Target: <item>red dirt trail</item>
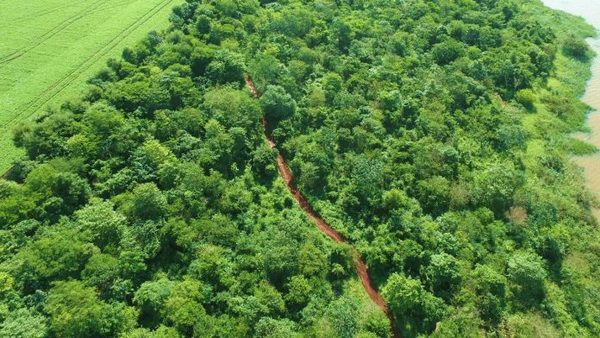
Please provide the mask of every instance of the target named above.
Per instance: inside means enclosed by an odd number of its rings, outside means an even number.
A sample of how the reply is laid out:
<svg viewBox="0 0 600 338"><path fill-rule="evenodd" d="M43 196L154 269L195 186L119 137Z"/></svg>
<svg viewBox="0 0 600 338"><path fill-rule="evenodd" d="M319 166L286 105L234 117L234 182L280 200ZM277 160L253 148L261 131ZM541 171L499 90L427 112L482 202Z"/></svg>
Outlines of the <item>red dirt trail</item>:
<svg viewBox="0 0 600 338"><path fill-rule="evenodd" d="M306 214L322 232L337 243L346 243L342 235L335 230L323 220L293 183L293 176L282 155L279 151L277 154L277 166L280 174L294 198ZM373 286L369 276L367 267L357 250L353 248L353 260L355 268L365 290L370 298L386 315L390 321L392 330L392 334L394 338L400 338L399 331L385 301ZM263 115L262 122L266 139L270 147L276 149L276 143L273 137L268 131L268 119ZM248 88L254 98L259 99L261 95L256 88L255 84L250 76L246 76L245 81Z"/></svg>

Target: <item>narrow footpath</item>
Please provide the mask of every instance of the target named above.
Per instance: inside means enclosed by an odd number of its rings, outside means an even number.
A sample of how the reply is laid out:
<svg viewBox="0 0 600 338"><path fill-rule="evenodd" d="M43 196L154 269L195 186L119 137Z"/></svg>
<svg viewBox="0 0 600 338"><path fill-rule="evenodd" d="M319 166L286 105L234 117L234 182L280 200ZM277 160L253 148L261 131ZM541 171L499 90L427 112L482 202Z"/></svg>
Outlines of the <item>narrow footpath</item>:
<svg viewBox="0 0 600 338"><path fill-rule="evenodd" d="M11 168L7 170L4 174L3 173L1 177L0 175L0 179L5 179L11 174L13 167L11 167Z"/></svg>
<svg viewBox="0 0 600 338"><path fill-rule="evenodd" d="M337 243L346 243L343 237L322 219L309 203L308 201L297 188L293 182L293 177L289 168L286 163L282 154L277 151L277 166L280 174L294 198L306 214L322 232ZM352 251L354 266L365 290L370 298L386 315L390 321L392 330L392 336L396 338L400 337L399 331L385 301L373 286L369 276L367 267L357 250L353 248ZM270 147L276 149L276 143L272 135L269 134L268 123L267 118L263 116L262 122L266 139ZM259 99L260 95L251 77L246 75L245 81L248 88L254 98Z"/></svg>

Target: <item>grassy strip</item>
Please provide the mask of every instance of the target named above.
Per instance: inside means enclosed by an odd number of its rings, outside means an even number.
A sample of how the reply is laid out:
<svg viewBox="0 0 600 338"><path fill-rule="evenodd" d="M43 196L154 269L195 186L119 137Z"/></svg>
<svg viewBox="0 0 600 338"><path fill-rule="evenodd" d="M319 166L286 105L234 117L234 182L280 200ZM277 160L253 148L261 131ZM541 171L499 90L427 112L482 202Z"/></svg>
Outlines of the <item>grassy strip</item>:
<svg viewBox="0 0 600 338"><path fill-rule="evenodd" d="M125 46L134 44L149 31L166 28L168 22L167 17L171 9L179 1L151 0L138 0L132 1L114 0L102 1L89 10L90 2L76 2L67 6L62 2L48 0L36 2L35 6L28 3L14 0L8 0L0 4L0 11L3 17L0 29L3 40L0 45L0 60L9 60L0 64L0 150L0 172L8 169L13 161L22 155L22 151L12 145L10 131L16 123L28 120L50 107L55 107L66 100L79 95L87 79L104 66L107 58L118 57ZM23 13L35 13L27 20ZM121 34L125 29L127 34ZM5 7L11 9L3 11Z"/></svg>
<svg viewBox="0 0 600 338"><path fill-rule="evenodd" d="M530 137L526 158L535 158L553 149L558 149L568 154L579 155L591 154L597 151L596 147L573 137L572 132L588 132L585 122L591 108L580 100L585 92L587 82L591 76L591 67L595 53L589 50L586 57L577 59L566 55L562 43L571 36L583 39L597 36L596 30L581 18L561 11L556 11L546 7L539 1L534 3L523 4L524 9L543 24L553 28L554 32L561 43L555 59L555 70L546 83L538 85L534 90L536 99L535 99L533 112L523 117L524 129ZM563 97L569 100L569 112L559 117L546 101L553 97Z"/></svg>

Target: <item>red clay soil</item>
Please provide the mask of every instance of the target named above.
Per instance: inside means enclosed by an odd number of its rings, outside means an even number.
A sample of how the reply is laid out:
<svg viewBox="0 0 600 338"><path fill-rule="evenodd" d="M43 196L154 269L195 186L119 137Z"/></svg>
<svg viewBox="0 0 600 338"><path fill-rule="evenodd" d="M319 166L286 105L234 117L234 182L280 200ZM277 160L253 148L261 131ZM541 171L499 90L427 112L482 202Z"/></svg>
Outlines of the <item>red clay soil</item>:
<svg viewBox="0 0 600 338"><path fill-rule="evenodd" d="M312 207L307 200L297 188L293 182L293 176L282 154L278 151L277 158L277 165L280 174L294 198L309 218L313 221L317 228L337 243L344 243L346 242L340 233L335 230L323 220L317 212ZM398 338L400 337L399 331L384 299L382 297L373 286L368 273L368 269L357 250L353 249L353 260L355 268L365 290L370 298L387 316L391 324L393 337ZM276 143L273 137L268 131L268 122L267 118L263 116L262 121L266 139L270 147L276 149ZM260 95L251 77L247 76L245 80L248 88L254 98L259 99Z"/></svg>

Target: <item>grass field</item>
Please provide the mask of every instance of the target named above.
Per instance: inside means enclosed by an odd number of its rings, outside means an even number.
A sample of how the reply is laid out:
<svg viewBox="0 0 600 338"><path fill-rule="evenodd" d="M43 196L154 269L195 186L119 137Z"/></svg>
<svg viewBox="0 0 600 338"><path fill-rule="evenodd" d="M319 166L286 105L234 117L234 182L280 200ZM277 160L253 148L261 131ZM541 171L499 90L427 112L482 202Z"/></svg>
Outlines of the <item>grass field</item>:
<svg viewBox="0 0 600 338"><path fill-rule="evenodd" d="M124 46L133 45L150 31L164 29L168 24L168 18L171 8L181 0L0 0L0 174L9 168L12 162L22 154L12 145L11 130L18 122L30 120L42 111L80 93L87 79L101 68L109 57L119 57Z"/></svg>

